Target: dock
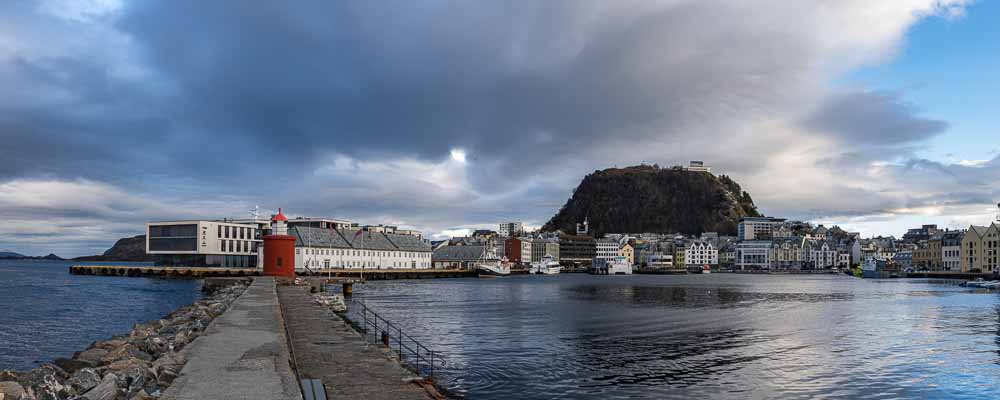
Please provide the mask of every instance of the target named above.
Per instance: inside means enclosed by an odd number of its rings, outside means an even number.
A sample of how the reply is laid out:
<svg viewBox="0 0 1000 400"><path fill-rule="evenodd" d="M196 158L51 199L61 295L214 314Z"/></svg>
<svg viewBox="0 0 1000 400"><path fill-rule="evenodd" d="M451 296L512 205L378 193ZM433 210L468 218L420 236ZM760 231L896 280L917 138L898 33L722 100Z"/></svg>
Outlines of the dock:
<svg viewBox="0 0 1000 400"><path fill-rule="evenodd" d="M260 269L244 268L214 268L180 267L142 266L107 265L74 265L69 268L70 273L76 275L88 275L134 277L188 278L227 277L247 277L260 275Z"/></svg>
<svg viewBox="0 0 1000 400"><path fill-rule="evenodd" d="M424 399L441 398L431 385L420 386L421 379L401 366L398 360L388 348L379 344L366 343L362 336L331 310L316 303L308 292L308 286L278 286L277 290L291 345L294 363L300 379L318 381L325 390L327 399Z"/></svg>
<svg viewBox="0 0 1000 400"><path fill-rule="evenodd" d="M297 275L302 276L332 277L335 278L353 278L366 280L389 280L412 279L460 278L478 277L478 273L474 270L470 269L363 269L315 269L308 272L300 271L296 271Z"/></svg>
<svg viewBox="0 0 1000 400"><path fill-rule="evenodd" d="M917 272L905 273L905 277L910 278L948 279L963 280L974 280L978 278L981 278L985 280L997 279L997 275L990 273L977 273L953 271L927 271L923 272Z"/></svg>
<svg viewBox="0 0 1000 400"><path fill-rule="evenodd" d="M164 393L162 398L173 400L218 399L255 399L298 400L303 398L294 373L290 366L290 353L277 297L275 280L270 277L258 277L226 311L212 322L201 336L184 349L183 353L188 360L177 379Z"/></svg>
<svg viewBox="0 0 1000 400"><path fill-rule="evenodd" d="M246 277L259 276L262 270L254 268L240 268L141 266L113 265L74 265L68 268L70 273L76 275L86 275L132 277L176 278L201 279L199 278ZM478 276L475 270L467 269L316 269L304 271L295 271L300 276L309 276L374 280L428 279L443 278L465 278Z"/></svg>

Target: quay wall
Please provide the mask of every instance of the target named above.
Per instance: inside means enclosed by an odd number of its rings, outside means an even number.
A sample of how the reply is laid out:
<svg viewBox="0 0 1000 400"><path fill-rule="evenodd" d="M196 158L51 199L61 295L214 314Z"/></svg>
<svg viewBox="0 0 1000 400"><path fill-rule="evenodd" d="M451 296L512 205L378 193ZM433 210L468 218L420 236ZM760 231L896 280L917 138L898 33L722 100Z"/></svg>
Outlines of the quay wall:
<svg viewBox="0 0 1000 400"><path fill-rule="evenodd" d="M205 268L183 267L132 266L110 265L73 265L68 269L71 274L80 275L169 278L190 279L261 276L261 270L248 268ZM437 278L461 278L478 276L475 270L457 269L364 269L319 269L310 271L297 271L297 276L311 276L343 278L352 278L368 280L432 279Z"/></svg>

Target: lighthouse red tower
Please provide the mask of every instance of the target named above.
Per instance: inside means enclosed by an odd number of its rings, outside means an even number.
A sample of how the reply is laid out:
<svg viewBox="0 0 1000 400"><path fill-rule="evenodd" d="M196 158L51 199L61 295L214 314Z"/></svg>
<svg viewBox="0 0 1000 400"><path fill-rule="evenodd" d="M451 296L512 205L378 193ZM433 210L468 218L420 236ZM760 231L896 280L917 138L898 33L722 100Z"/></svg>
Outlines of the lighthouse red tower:
<svg viewBox="0 0 1000 400"><path fill-rule="evenodd" d="M287 234L287 219L282 213L280 207L278 213L271 218L271 226L272 234L263 237L264 247L264 251L263 276L271 276L293 278L295 277L295 237Z"/></svg>

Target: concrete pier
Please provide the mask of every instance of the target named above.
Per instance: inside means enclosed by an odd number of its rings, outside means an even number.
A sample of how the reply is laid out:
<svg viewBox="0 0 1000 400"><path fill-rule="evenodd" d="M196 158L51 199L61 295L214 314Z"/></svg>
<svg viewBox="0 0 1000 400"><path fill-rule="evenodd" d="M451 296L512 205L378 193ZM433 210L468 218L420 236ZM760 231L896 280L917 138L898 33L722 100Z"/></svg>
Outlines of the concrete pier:
<svg viewBox="0 0 1000 400"><path fill-rule="evenodd" d="M301 400L302 396L297 380L290 366L290 356L277 298L275 282L272 277L258 277L231 306L228 310L214 320L202 335L183 350L188 360L177 379L163 394L162 399L190 400L199 399L228 399L239 400L248 399Z"/></svg>
<svg viewBox="0 0 1000 400"><path fill-rule="evenodd" d="M362 337L341 318L325 307L314 302L306 286L278 286L278 292L300 379L320 379L327 390L327 399L426 399L438 397L431 387L427 389L410 382L418 378L402 367L390 352L383 346L365 343Z"/></svg>

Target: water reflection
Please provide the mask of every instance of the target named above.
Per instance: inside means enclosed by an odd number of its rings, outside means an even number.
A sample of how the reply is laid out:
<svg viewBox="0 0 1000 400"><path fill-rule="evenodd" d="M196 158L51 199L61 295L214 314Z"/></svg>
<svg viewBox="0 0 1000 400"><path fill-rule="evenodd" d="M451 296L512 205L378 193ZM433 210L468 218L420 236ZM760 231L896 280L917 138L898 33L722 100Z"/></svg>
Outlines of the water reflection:
<svg viewBox="0 0 1000 400"><path fill-rule="evenodd" d="M440 352L449 361L440 380L456 393L472 398L573 399L666 398L995 398L993 388L1000 380L1000 302L997 295L965 290L956 286L909 281L865 281L847 277L763 276L715 274L707 276L655 276L603 277L576 275L479 280L473 279L381 282L356 289L358 296Z"/></svg>

